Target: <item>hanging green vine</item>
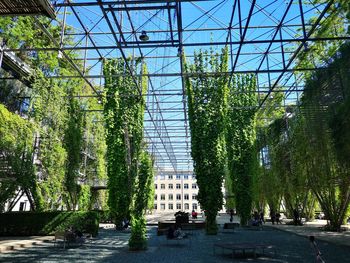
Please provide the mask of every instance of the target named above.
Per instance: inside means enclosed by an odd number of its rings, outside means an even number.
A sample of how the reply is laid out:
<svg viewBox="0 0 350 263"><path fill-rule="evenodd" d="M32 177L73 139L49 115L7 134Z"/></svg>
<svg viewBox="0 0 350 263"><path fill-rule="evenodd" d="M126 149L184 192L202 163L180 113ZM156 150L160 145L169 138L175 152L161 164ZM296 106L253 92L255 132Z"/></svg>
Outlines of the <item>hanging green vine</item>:
<svg viewBox="0 0 350 263"><path fill-rule="evenodd" d="M30 87L20 84L16 81L8 80L2 82L2 88L0 92L0 101L11 107L12 111L18 110L18 96L30 98L30 106L26 108L28 116L36 123L36 132L38 151L35 155L37 184L39 191L28 194L34 196L42 209L73 209L77 207L87 207L81 203L77 206L77 200L83 200L83 193L77 183L93 181L96 177L101 178L106 177L105 164L105 147L103 126L102 122L88 123L84 122L81 117L83 110L89 108L93 103L97 104L97 101L89 100L82 101L76 97L83 92L88 95L92 94L88 87L84 88L84 82L80 79L46 79L45 77L58 74L66 75L75 70L65 58L57 58L57 52L38 51L20 51L15 54L33 69L33 74L25 82L31 83ZM37 26L32 17L0 17L1 36L6 42L6 47L18 49L25 48L38 48L50 46L53 41ZM61 24L52 24L48 18L40 17L40 21L57 41L60 41ZM89 148L89 157L85 154L82 162L81 157L83 145ZM73 37L65 33L65 44L73 44ZM99 202L105 205L105 194L99 193ZM70 58L75 58L78 54L74 52L69 52ZM83 131L91 135L88 140L82 135ZM72 27L65 26L66 33L72 32ZM6 188L3 192L11 192L15 186ZM84 116L84 120L91 120L93 113L88 116ZM82 69L82 62L75 61L76 65Z"/></svg>
<svg viewBox="0 0 350 263"><path fill-rule="evenodd" d="M229 90L228 103L227 131L226 133L228 164L230 176L233 183L233 188L235 196L237 212L240 216L241 224L245 226L250 218L252 208L253 196L253 184L257 171L257 153L255 147L255 142L256 138L255 131L255 116L257 103L256 86L256 78L252 75L233 75L231 85Z"/></svg>
<svg viewBox="0 0 350 263"><path fill-rule="evenodd" d="M327 68L327 70L315 74L307 81L302 102L302 116L305 120L304 132L309 143L304 151L307 155L308 165L308 176L310 179L310 187L316 196L322 208L329 220L329 227L333 230L339 230L349 209L350 197L350 170L346 156L350 156L347 144L349 140L349 134L346 130L348 126L348 115L344 113L349 111L350 78L348 74L350 51L350 45L346 44L341 47L333 61Z"/></svg>
<svg viewBox="0 0 350 263"><path fill-rule="evenodd" d="M81 189L78 184L79 170L81 163L81 151L83 144L83 135L84 119L84 115L81 106L78 101L74 97L74 88L71 88L68 92L68 110L67 114L68 116L67 125L66 129L64 133L64 146L67 152L66 170L65 177L65 187L67 191L66 204L68 210L75 210L77 206L79 197L79 193ZM86 195L86 191L83 193ZM83 205L86 207L86 204Z"/></svg>
<svg viewBox="0 0 350 263"><path fill-rule="evenodd" d="M18 188L32 195L28 196L32 209L36 209L40 210L41 206L41 201L37 198L37 187L33 164L32 158L33 150L33 139L35 128L33 124L10 112L0 103L0 177L2 179L0 183L0 211L3 211L5 202L11 197L13 196Z"/></svg>
<svg viewBox="0 0 350 263"><path fill-rule="evenodd" d="M147 80L144 78L137 79L138 85L135 83L133 78L127 69L124 61L121 59L109 60L104 61L105 88L106 94L105 98L104 111L106 126L107 160L108 188L109 191L108 202L111 214L115 221L117 228L121 226L122 221L125 217L130 218L130 211L133 197L135 190L135 183L138 173L138 164L140 159L141 149L141 144L143 136L143 122L145 106L145 99L140 94L146 94L147 90ZM129 58L128 63L133 69L137 69L139 64ZM141 73L146 72L146 67L143 63L141 66ZM137 90L140 86L142 90Z"/></svg>
<svg viewBox="0 0 350 263"><path fill-rule="evenodd" d="M185 82L188 102L188 111L191 134L191 153L194 163L194 170L199 189L198 194L198 199L206 214L206 230L207 234L217 234L216 216L218 211L222 209L223 201L222 186L226 171L225 125L225 121L227 109L227 99L228 91L226 74L209 77L205 74L212 72L226 72L228 67L228 54L227 49L223 49L221 55L206 51L202 51L194 55L194 61L192 65L186 65L186 72L195 73L195 77L187 77Z"/></svg>
<svg viewBox="0 0 350 263"><path fill-rule="evenodd" d="M131 236L129 242L129 246L131 250L141 250L147 248L146 233L146 225L145 212L149 205L150 196L154 199L153 189L154 187L154 181L153 162L149 153L144 150L140 156L140 163L138 177L136 178L135 189L138 189L135 193L133 208L132 213L132 223Z"/></svg>

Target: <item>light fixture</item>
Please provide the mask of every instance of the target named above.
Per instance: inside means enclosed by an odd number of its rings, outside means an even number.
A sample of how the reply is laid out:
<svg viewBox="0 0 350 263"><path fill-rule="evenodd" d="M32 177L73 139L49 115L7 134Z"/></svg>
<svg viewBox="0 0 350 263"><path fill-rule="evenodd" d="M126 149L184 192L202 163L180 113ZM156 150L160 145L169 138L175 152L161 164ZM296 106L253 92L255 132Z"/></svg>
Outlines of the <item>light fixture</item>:
<svg viewBox="0 0 350 263"><path fill-rule="evenodd" d="M140 36L139 37L140 40L145 42L146 41L150 40L149 39L149 37L146 32L147 31L142 31Z"/></svg>

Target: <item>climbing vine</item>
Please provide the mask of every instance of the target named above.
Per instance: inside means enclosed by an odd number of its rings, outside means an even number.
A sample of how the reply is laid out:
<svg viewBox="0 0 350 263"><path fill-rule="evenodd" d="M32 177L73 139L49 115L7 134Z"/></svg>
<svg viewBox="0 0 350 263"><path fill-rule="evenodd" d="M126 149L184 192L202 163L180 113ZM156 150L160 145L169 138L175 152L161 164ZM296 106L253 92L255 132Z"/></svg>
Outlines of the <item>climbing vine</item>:
<svg viewBox="0 0 350 263"><path fill-rule="evenodd" d="M146 240L146 225L145 212L149 205L150 196L153 200L154 198L153 190L154 186L154 181L153 162L150 155L147 151L143 150L140 156L140 162L138 175L136 179L135 185L136 193L135 191L134 202L132 212L132 225L131 236L129 242L129 246L131 250L135 250L146 249L147 245Z"/></svg>
<svg viewBox="0 0 350 263"><path fill-rule="evenodd" d="M227 108L227 97L228 93L227 78L225 74L221 75L207 76L205 75L212 72L226 72L228 67L228 56L227 49L223 49L221 54L217 54L212 51L201 51L195 54L193 65L186 64L186 71L190 73L195 73L194 77L186 77L186 87L188 106L188 111L191 134L191 153L194 163L194 170L199 189L198 194L198 199L206 214L206 230L207 234L217 234L216 216L218 211L222 209L223 201L222 187L226 171L225 123Z"/></svg>
<svg viewBox="0 0 350 263"><path fill-rule="evenodd" d="M83 114L84 110L91 106L91 101L83 102L77 97L83 92L88 95L92 92L85 89L83 80L77 79L46 79L47 76L59 74L70 74L74 68L64 58L57 58L57 52L47 52L38 50L34 52L20 51L15 54L33 70L32 75L23 82L32 84L28 88L13 81L7 81L0 93L0 100L11 107L11 110L18 110L17 96L24 96L26 101L30 101L30 105L25 107L25 113L36 125L35 142L36 151L34 155L36 182L38 189L37 193L28 193L36 198L39 205L36 209L56 209L60 208L71 209L87 207L80 202L87 191L81 191L80 183L93 181L95 177L105 177L105 171L104 164L105 148L102 123L89 125L84 121L92 118ZM18 17L14 18L2 17L0 21L0 28L7 47L14 48L46 47L52 45L52 40L38 28L32 17ZM40 21L58 42L60 38L61 25L50 24L49 19L41 17ZM90 150L88 155L81 149L88 143ZM65 43L72 43L73 38L65 34ZM93 134L94 138L89 137L89 143L83 133ZM77 52L69 52L69 56L73 58L77 56ZM72 32L72 28L66 25L65 32ZM82 68L82 63L76 62L77 66ZM82 151L86 154L82 160ZM92 169L86 169L88 165ZM98 173L93 173L94 169Z"/></svg>
<svg viewBox="0 0 350 263"><path fill-rule="evenodd" d="M108 203L111 214L115 221L117 227L120 227L124 218L130 218L130 212L133 198L135 191L135 184L138 174L138 167L142 150L143 126L143 122L145 106L145 102L143 94L147 93L147 79L144 78L134 79L123 60L121 58L117 59L104 61L103 69L105 77L105 93L104 114L106 126L107 160L108 188L109 192L108 199ZM126 62L136 71L139 66L141 74L146 72L146 65L130 59Z"/></svg>
<svg viewBox="0 0 350 263"><path fill-rule="evenodd" d="M40 201L35 198L37 194L37 187L32 159L33 149L33 138L35 128L33 124L28 121L23 119L17 115L10 112L0 103L0 161L1 163L0 178L4 179L0 183L0 211L3 211L4 205L8 198L13 196L16 190L20 190L32 193L28 198L33 209L37 208L40 209Z"/></svg>
<svg viewBox="0 0 350 263"><path fill-rule="evenodd" d="M237 212L240 216L241 224L246 225L250 217L252 208L252 203L254 198L253 193L253 184L257 171L257 152L255 148L256 135L255 130L255 116L257 104L256 85L256 80L254 75L233 75L231 84L229 89L226 141L229 172L233 185L233 191L235 196Z"/></svg>
<svg viewBox="0 0 350 263"><path fill-rule="evenodd" d="M74 98L74 90L72 87L68 92L68 98L67 117L68 117L66 129L64 133L64 147L67 152L67 156L65 178L65 186L67 193L66 199L67 209L70 210L75 210L77 206L79 197L79 193L81 189L78 184L79 170L81 163L81 151L83 144L83 136L84 118L84 114L78 100ZM86 204L83 205L86 207Z"/></svg>

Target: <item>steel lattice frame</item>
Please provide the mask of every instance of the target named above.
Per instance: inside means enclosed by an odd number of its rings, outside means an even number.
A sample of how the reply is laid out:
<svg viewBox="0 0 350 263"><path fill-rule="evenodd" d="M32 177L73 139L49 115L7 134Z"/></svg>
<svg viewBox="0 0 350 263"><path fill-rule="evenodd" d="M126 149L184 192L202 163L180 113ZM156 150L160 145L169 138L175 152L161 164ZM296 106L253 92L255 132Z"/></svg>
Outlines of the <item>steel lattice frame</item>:
<svg viewBox="0 0 350 263"><path fill-rule="evenodd" d="M303 90L302 74L306 71L321 70L323 68L295 68L295 62L298 56L311 42L322 41L336 41L340 43L349 39L349 35L333 35L320 38L314 35L315 31L327 18L327 12L335 2L331 0L317 5L300 0L231 0L214 1L198 0L194 1L186 0L177 1L143 0L106 1L100 0L82 1L60 0L53 3L58 19L51 22L74 26L75 33L62 34L60 43L54 39L38 19L32 20L52 39L52 46L43 48L32 47L25 49L5 49L5 52L18 51L44 50L48 52L60 52L72 64L76 71L69 75L50 76L50 78L83 78L89 87L95 91L96 96L81 96L82 99L97 99L100 95L98 86L103 85L103 76L101 72L101 66L103 58L121 57L126 61L128 56L143 58L148 66L149 93L147 95L147 106L145 122L145 133L150 149L155 157L159 173L166 171L178 174L191 172L193 168L190 153L190 135L187 114L187 105L183 79L185 73L181 54L184 52L188 60L192 59L194 50L211 48L215 50L228 45L230 57L230 71L215 74L254 73L258 78L259 107L264 107L264 102L276 87L283 87L277 91L285 93L285 105L295 103ZM150 36L149 41L142 42L139 37L143 29ZM69 46L64 40L68 35L76 40L75 46ZM72 51L80 51L81 57L73 59L68 55ZM133 74L135 82L138 75L128 64L126 69ZM83 69L79 68L75 63L83 61ZM311 16L315 17L312 23L308 22Z"/></svg>

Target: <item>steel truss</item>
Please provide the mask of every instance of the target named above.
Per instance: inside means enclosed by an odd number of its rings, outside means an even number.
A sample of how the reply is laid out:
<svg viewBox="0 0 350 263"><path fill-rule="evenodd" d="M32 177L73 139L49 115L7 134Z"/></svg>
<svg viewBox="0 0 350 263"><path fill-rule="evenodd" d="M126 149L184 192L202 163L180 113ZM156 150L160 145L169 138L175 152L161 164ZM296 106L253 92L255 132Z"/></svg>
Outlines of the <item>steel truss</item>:
<svg viewBox="0 0 350 263"><path fill-rule="evenodd" d="M208 76L220 74L225 74L231 77L237 73L251 73L256 75L258 80L257 92L260 99L258 107L263 108L268 97L274 92L284 92L285 106L296 103L303 89L303 73L322 69L321 64L307 69L296 66L297 57L304 52L311 52L307 49L312 43L322 41L336 41L341 43L349 39L349 35L343 34L320 37L314 34L327 18L327 13L334 4L333 0L327 1L323 4L306 4L299 0L277 0L261 1L253 0L213 1L199 0L193 1L187 0L161 0L81 1L61 0L52 2L59 22L53 20L52 23L60 23L63 28L60 41L54 38L35 17L33 21L52 40L52 45L44 48L30 47L23 49L11 49L5 48L3 52L35 51L60 52L76 71L68 75L53 75L49 78L83 78L96 95L78 96L82 99L99 99L103 77L101 69L102 60L107 58L122 57L126 63L128 56L141 59L147 63L149 70L148 74L149 88L148 94L141 94L141 89L137 85L140 96L145 96L147 103L145 122L145 137L156 160L158 172L189 173L193 170L190 154L190 135L187 114L187 105L183 77L197 75L184 72L182 53L191 62L194 50L211 48L217 50L227 46L229 50L230 71L226 72L204 73ZM132 75L136 85L140 75L128 63L126 68ZM149 35L149 41L142 41L139 37L143 30ZM73 26L76 32L66 32L64 28L66 24ZM70 58L71 51L79 52L80 58ZM75 39L75 45L70 45L65 40L66 37ZM77 61L83 61L83 66L77 66ZM310 17L316 17L310 23Z"/></svg>

